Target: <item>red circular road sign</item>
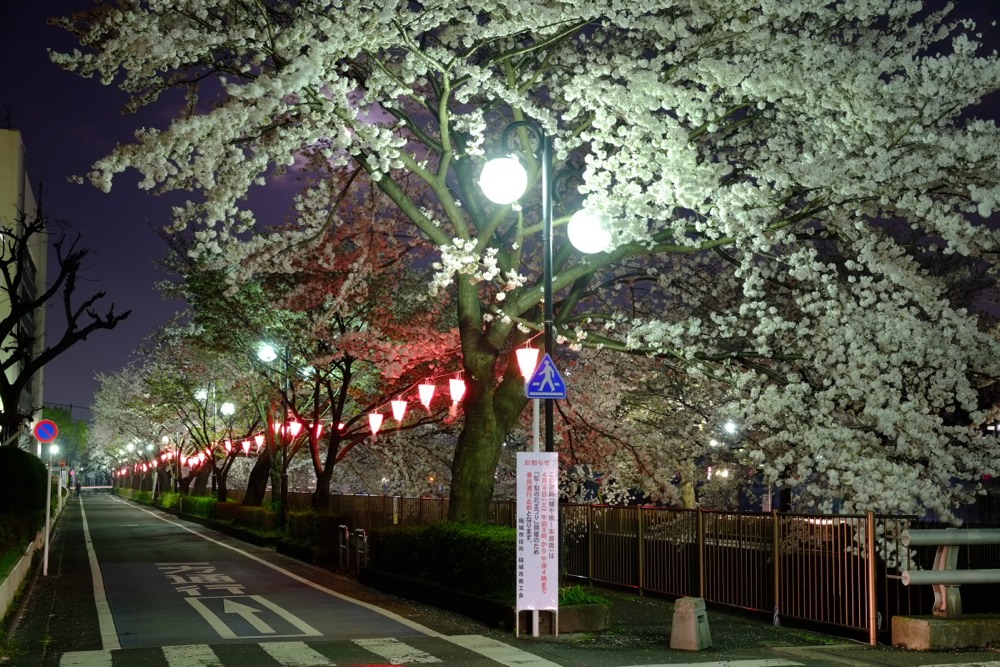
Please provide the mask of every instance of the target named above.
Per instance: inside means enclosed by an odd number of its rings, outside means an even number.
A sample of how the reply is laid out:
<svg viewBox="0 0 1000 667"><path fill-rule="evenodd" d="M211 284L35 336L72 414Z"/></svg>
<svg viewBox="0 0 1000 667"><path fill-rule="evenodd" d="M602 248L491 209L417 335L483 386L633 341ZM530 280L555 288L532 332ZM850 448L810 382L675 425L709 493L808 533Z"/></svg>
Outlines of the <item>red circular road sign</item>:
<svg viewBox="0 0 1000 667"><path fill-rule="evenodd" d="M58 428L54 421L44 419L35 424L33 431L36 438L43 443L51 443L57 436L58 432Z"/></svg>

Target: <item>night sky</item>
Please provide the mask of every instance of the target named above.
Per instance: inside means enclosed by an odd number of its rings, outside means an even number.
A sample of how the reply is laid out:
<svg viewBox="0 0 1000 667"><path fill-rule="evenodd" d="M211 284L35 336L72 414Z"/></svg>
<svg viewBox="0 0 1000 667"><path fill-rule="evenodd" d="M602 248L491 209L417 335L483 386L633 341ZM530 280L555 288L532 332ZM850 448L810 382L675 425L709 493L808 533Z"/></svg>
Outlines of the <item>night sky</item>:
<svg viewBox="0 0 1000 667"><path fill-rule="evenodd" d="M87 297L100 290L108 293L98 309L104 313L113 301L116 311L132 310L132 315L112 331L97 331L45 368L45 403L88 407L98 386L96 373L111 374L123 367L132 352L152 330L168 322L181 304L166 302L154 288L154 283L167 277L154 264L165 252L163 243L153 230L169 223L170 201L138 190L134 174L126 174L107 195L88 184L79 185L68 182L68 176L85 174L92 162L110 152L116 143L129 140L135 127L143 125L163 125L166 119L140 115L125 118L119 111L126 97L115 89L61 70L49 61L46 49L70 50L76 41L61 28L47 25L45 19L93 6L93 0L46 0L39 2L18 1L5 3L0 31L0 127L20 130L26 151L29 176L36 199L41 199L45 215L69 223L68 235L83 234L82 244L92 250L78 288L79 297ZM58 308L49 308L49 330L62 326ZM87 410L73 410L76 417L90 418Z"/></svg>
<svg viewBox="0 0 1000 667"><path fill-rule="evenodd" d="M154 230L169 224L171 201L136 189L135 173L117 177L111 194L101 193L89 184L70 184L68 176L85 174L92 162L110 152L116 143L130 140L136 126L166 126L166 110L159 117L148 111L128 118L119 114L126 97L114 88L64 72L49 61L46 49L71 50L76 40L59 28L45 24L47 18L94 6L94 0L16 0L5 3L0 30L0 127L21 130L27 152L29 176L37 199L39 181L44 182L41 197L45 214L70 224L69 234L83 233L83 244L93 250L79 289L82 297L99 290L107 291L102 310L113 302L117 311L132 309L132 316L112 331L98 331L45 369L45 403L88 407L98 386L94 374L117 372L150 332L166 323L182 304L165 302L153 284L168 277L154 265L166 250ZM996 36L999 29L988 24L1000 15L999 0L958 0L958 14L975 18L989 35ZM49 330L61 326L57 312L49 311ZM89 412L81 408L74 416L89 418Z"/></svg>

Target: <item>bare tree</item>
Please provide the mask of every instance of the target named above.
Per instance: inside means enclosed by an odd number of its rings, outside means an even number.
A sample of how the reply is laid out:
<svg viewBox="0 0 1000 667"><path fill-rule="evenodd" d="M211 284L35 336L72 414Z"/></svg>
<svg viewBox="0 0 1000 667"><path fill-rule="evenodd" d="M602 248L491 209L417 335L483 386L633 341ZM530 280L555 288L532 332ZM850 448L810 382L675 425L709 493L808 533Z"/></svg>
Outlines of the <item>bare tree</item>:
<svg viewBox="0 0 1000 667"><path fill-rule="evenodd" d="M86 297L79 297L77 290L81 267L91 251L81 245L80 234L68 241L66 233L60 233L52 243L54 261L44 289L35 289L32 251L40 247L44 250L49 239L48 225L45 217L20 214L14 222L0 222L0 300L4 307L0 308L0 441L6 445L17 441L16 435L39 407L21 400L34 377L43 367L75 345L86 340L93 331L113 329L132 312L116 313L112 302L103 313L97 309L107 293L100 291ZM48 345L41 340L46 328L34 326L34 318L50 304L63 310L64 330L48 337Z"/></svg>

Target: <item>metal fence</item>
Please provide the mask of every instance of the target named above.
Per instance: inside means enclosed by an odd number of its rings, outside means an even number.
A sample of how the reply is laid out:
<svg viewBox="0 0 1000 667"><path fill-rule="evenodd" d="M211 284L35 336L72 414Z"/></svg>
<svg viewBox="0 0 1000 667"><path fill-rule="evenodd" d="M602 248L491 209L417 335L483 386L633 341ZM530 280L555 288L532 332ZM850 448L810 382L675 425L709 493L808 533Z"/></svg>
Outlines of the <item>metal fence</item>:
<svg viewBox="0 0 1000 667"><path fill-rule="evenodd" d="M903 529L913 527L934 527L910 517L868 515L813 515L566 504L561 506L563 573L570 578L670 597L696 596L716 606L808 624L823 624L874 643L888 638L893 615L930 614L933 598L929 587L902 587L900 571L932 565L933 549L907 549L898 542ZM369 496L332 496L330 512L345 517L352 529L397 525L416 525L447 518L448 499ZM1000 545L963 548L959 567L995 567L1000 561ZM513 501L495 501L490 508L492 523L515 526L516 507ZM1000 596L1000 587L981 587L980 596L990 604Z"/></svg>

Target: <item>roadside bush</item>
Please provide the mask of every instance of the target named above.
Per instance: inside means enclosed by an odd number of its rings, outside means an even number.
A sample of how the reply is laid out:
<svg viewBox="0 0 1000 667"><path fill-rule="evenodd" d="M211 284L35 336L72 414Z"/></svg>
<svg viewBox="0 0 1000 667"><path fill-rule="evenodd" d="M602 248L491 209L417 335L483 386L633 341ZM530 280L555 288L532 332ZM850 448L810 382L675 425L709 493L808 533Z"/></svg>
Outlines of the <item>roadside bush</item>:
<svg viewBox="0 0 1000 667"><path fill-rule="evenodd" d="M153 496L152 491L136 490L133 494L131 498L133 501L144 504L151 505L153 504Z"/></svg>
<svg viewBox="0 0 1000 667"><path fill-rule="evenodd" d="M183 509L183 512L204 518L214 518L214 510L217 503L217 498L206 496L185 496L180 504Z"/></svg>
<svg viewBox="0 0 1000 667"><path fill-rule="evenodd" d="M397 527L373 529L369 534L369 562L372 568L499 600L513 601L516 571L516 530L510 527L444 522L414 527Z"/></svg>
<svg viewBox="0 0 1000 667"><path fill-rule="evenodd" d="M180 493L168 492L162 492L159 496L158 503L159 506L165 509L178 509L180 498Z"/></svg>
<svg viewBox="0 0 1000 667"><path fill-rule="evenodd" d="M40 517L43 522L46 497L46 466L37 456L13 446L0 446L0 507L5 514L17 514L33 517L36 522Z"/></svg>

